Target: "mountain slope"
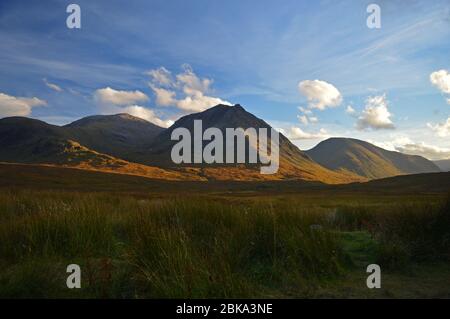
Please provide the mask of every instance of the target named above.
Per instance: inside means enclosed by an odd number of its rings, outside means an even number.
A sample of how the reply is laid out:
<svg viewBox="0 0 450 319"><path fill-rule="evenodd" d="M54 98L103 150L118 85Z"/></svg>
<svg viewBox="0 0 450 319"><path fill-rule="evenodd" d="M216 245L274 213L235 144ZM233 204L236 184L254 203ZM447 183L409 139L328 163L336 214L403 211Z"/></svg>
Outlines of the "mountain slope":
<svg viewBox="0 0 450 319"><path fill-rule="evenodd" d="M175 180L200 180L205 179L198 175L198 172L165 170L160 168L133 163L104 154L88 148L73 140L71 134L63 128L45 123L38 120L21 117L12 117L0 119L0 162L8 162L30 164L37 164L52 165L110 172L143 176L160 179Z"/></svg>
<svg viewBox="0 0 450 319"><path fill-rule="evenodd" d="M403 154L398 152L388 151L367 142L355 139L347 138L330 138L320 143L312 149L305 152L318 163L330 169L337 171L348 171L372 179L383 178L398 175L437 172L441 170L432 162L420 156Z"/></svg>
<svg viewBox="0 0 450 319"><path fill-rule="evenodd" d="M42 121L21 117L12 117L0 119L0 147L1 151L0 156L0 161L11 161L23 163L33 163L50 159L56 160L55 154L64 149L64 145L69 138L66 135L58 126L50 125Z"/></svg>
<svg viewBox="0 0 450 319"><path fill-rule="evenodd" d="M446 159L448 160L439 160L433 161L441 170L441 171L445 172L449 172L450 170L450 159Z"/></svg>
<svg viewBox="0 0 450 319"><path fill-rule="evenodd" d="M260 174L259 165L239 164L218 164L212 165L208 164L194 165L202 168L202 174L209 179L223 180L299 179L320 181L330 183L339 183L364 180L352 172L337 172L331 171L314 162L308 155L301 151L284 136L280 133L280 155L279 170L277 174L265 175ZM148 164L152 163L164 167L170 167L174 165L170 157L171 149L177 141L171 141L171 133L177 128L186 128L193 134L195 120L202 120L203 131L212 127L220 129L225 137L225 128L256 128L254 129L265 128L270 132L270 125L248 112L240 105L229 106L225 105L218 105L203 112L191 114L183 117L178 120L169 128L158 135L153 142L146 147L146 151L134 155L137 162ZM247 143L247 147L258 147Z"/></svg>
<svg viewBox="0 0 450 319"><path fill-rule="evenodd" d="M83 145L87 147L103 153L107 154L127 160L134 160L129 155L133 153L138 152L148 144L160 133L165 130L164 129L145 120L126 114L117 114L115 115L99 115L86 117L71 123L63 127L66 134Z"/></svg>
<svg viewBox="0 0 450 319"><path fill-rule="evenodd" d="M204 119L204 128L214 126L219 128L234 127L262 127L271 128L268 124L247 112L241 107L218 106L207 111L182 117L170 130L155 129L150 131L151 127L148 122L137 120L124 115L91 117L82 119L64 127L54 126L38 120L21 117L4 118L0 120L0 161L14 163L54 165L137 175L172 180L260 180L299 179L338 183L362 180L354 175L337 173L326 169L314 162L296 147L284 136L280 135L280 169L277 175L261 175L258 167L241 165L187 165L183 167L174 164L170 158L171 147L175 142L170 140L170 133L176 127L191 127L194 119ZM102 152L100 150L107 151L111 154L119 154L123 151L127 157L134 159L135 163L130 162ZM130 119L138 128L131 128L128 137L125 132ZM150 136L156 131L162 132L156 137ZM160 148L157 153L150 146ZM143 141L138 141L139 134ZM92 147L87 147L85 143Z"/></svg>

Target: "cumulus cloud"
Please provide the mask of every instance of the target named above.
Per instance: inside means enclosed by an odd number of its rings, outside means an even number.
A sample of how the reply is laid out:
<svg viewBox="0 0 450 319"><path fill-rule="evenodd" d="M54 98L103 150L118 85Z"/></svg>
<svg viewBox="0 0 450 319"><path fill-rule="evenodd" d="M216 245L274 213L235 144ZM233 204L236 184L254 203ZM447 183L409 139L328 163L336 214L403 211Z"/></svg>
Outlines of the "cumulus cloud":
<svg viewBox="0 0 450 319"><path fill-rule="evenodd" d="M440 70L434 72L430 74L430 82L435 86L442 92L446 94L450 94L450 75L449 71L445 70Z"/></svg>
<svg viewBox="0 0 450 319"><path fill-rule="evenodd" d="M411 139L405 136L396 136L392 137L388 140L383 142L374 141L370 139L367 140L368 142L373 144L384 149L392 151L396 151L396 147L404 145L409 143L413 143Z"/></svg>
<svg viewBox="0 0 450 319"><path fill-rule="evenodd" d="M436 133L437 136L441 137L445 137L450 136L450 117L448 118L447 118L446 122L442 123L433 124L431 123L427 123L427 126Z"/></svg>
<svg viewBox="0 0 450 319"><path fill-rule="evenodd" d="M183 99L178 101L177 104L178 107L183 110L188 111L200 112L205 110L218 104L231 105L231 103L218 98L207 96L200 92L196 92L192 95L188 96Z"/></svg>
<svg viewBox="0 0 450 319"><path fill-rule="evenodd" d="M33 106L34 107L47 105L47 102L36 97L31 98L19 97L11 96L4 93L0 93L0 117L19 116L27 116L31 114Z"/></svg>
<svg viewBox="0 0 450 319"><path fill-rule="evenodd" d="M192 67L186 63L183 67L183 73L177 74L176 78L183 87L183 91L187 94L189 94L193 91L199 91L205 94L210 88L211 83L212 85L212 80L207 78L199 78L193 71Z"/></svg>
<svg viewBox="0 0 450 319"><path fill-rule="evenodd" d="M156 97L156 104L160 106L171 106L173 105L177 102L175 98L176 94L176 92L160 87L157 87L153 85L151 85L152 90L153 90Z"/></svg>
<svg viewBox="0 0 450 319"><path fill-rule="evenodd" d="M101 103L117 105L127 105L134 104L138 102L147 101L149 100L148 96L142 92L137 90L135 91L128 91L116 90L109 87L99 89L95 91L94 96L95 100Z"/></svg>
<svg viewBox="0 0 450 319"><path fill-rule="evenodd" d="M165 128L170 126L175 122L170 119L163 119L153 110L147 107L138 105L132 105L122 106L110 104L100 104L100 114L113 114L126 113L131 115L148 121L154 124Z"/></svg>
<svg viewBox="0 0 450 319"><path fill-rule="evenodd" d="M359 117L356 125L358 130L363 130L371 128L376 130L383 129L395 129L394 125L391 119L392 115L388 109L388 104L385 93L384 95L369 97L366 101L365 109L362 112Z"/></svg>
<svg viewBox="0 0 450 319"><path fill-rule="evenodd" d="M47 87L55 91L59 92L63 91L61 87L53 83L48 82L46 78L43 78L43 81Z"/></svg>
<svg viewBox="0 0 450 319"><path fill-rule="evenodd" d="M305 115L301 115L303 116L297 116L298 119L302 124L307 125L309 124L309 121L307 116Z"/></svg>
<svg viewBox="0 0 450 319"><path fill-rule="evenodd" d="M97 102L103 114L109 114L126 113L143 119L162 127L170 127L174 122L170 120L164 120L157 116L154 110L148 108L148 107L138 105L135 103L149 100L148 96L139 90L131 91L116 90L109 87L96 90L94 94L94 98Z"/></svg>
<svg viewBox="0 0 450 319"><path fill-rule="evenodd" d="M388 141L383 142L379 142L368 140L369 142L387 150L393 151L397 151L403 153L413 155L419 155L431 160L445 159L450 157L450 149L445 148L432 145L422 142L413 141L409 137L405 136L397 136L392 138Z"/></svg>
<svg viewBox="0 0 450 319"><path fill-rule="evenodd" d="M342 96L336 87L331 84L324 81L318 80L307 80L299 82L298 86L300 93L306 97L309 103L308 107L323 110L329 107L334 107L340 105L342 102Z"/></svg>
<svg viewBox="0 0 450 319"><path fill-rule="evenodd" d="M305 125L313 124L318 122L318 118L313 116L303 115L296 116L300 122Z"/></svg>
<svg viewBox="0 0 450 319"><path fill-rule="evenodd" d="M190 66L185 64L181 73L177 74L173 77L169 71L163 67L146 72L151 78L150 88L152 89L156 97L156 104L159 106L173 106L188 112L200 112L218 104L231 105L231 103L216 97L210 96L211 86L213 82L211 79L198 77Z"/></svg>
<svg viewBox="0 0 450 319"><path fill-rule="evenodd" d="M152 82L158 85L165 86L171 86L173 82L172 76L170 71L163 67L160 67L160 68L147 71L146 74L150 76L152 80Z"/></svg>
<svg viewBox="0 0 450 319"><path fill-rule="evenodd" d="M163 120L156 115L154 111L145 107L136 105L132 105L122 108L122 111L131 115L141 118L159 126L167 128L167 127L171 126L174 122L173 120Z"/></svg>
<svg viewBox="0 0 450 319"><path fill-rule="evenodd" d="M302 107L297 108L304 114L302 115L298 115L297 118L302 124L306 125L313 124L318 122L318 118L314 116L313 115L312 111L310 109L306 109Z"/></svg>
<svg viewBox="0 0 450 319"><path fill-rule="evenodd" d="M329 137L329 136L326 130L322 128L316 133L311 133L303 131L301 128L297 127L292 127L286 132L285 132L287 137L292 140L299 140L316 139L325 138Z"/></svg>
<svg viewBox="0 0 450 319"><path fill-rule="evenodd" d="M409 143L402 145L396 146L396 150L403 153L413 155L419 155L431 160L436 160L450 158L450 149L442 148L436 146L428 145L422 142L420 143Z"/></svg>

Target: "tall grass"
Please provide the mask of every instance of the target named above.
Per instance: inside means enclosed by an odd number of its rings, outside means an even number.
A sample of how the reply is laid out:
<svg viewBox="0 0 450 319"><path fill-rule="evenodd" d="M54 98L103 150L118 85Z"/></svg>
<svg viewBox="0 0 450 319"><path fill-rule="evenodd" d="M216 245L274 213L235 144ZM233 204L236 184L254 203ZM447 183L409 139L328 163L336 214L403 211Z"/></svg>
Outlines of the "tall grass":
<svg viewBox="0 0 450 319"><path fill-rule="evenodd" d="M404 203L391 205L367 206L355 206L341 207L337 214L336 225L339 229L350 230L362 230L369 231L378 243L378 262L388 268L400 269L405 267L410 263L416 261L450 260L450 194L445 201L434 203L425 202L421 203Z"/></svg>
<svg viewBox="0 0 450 319"><path fill-rule="evenodd" d="M311 229L311 224L323 224L323 216L293 207L282 211L277 211L269 205L232 205L196 198L172 200L142 199L101 194L71 194L52 192L25 192L17 194L0 194L1 214L0 218L1 264L8 268L29 274L30 268L20 268L26 264L52 261L63 279L65 274L62 266L76 260L87 272L87 284L93 286L107 282L108 290L116 284L117 292L125 290L128 297L249 297L269 295L282 286L300 291L306 287L295 287L302 282L309 282L335 276L341 272L345 261L336 234L328 229ZM110 282L121 271L121 283ZM90 270L108 268L107 274ZM96 276L110 279L101 281ZM109 291L116 296L123 294ZM87 291L95 295L99 291ZM3 271L4 280L7 272Z"/></svg>
<svg viewBox="0 0 450 319"><path fill-rule="evenodd" d="M399 208L390 214L386 214L378 221L376 232L379 233L379 238L381 250L380 257L380 261L389 264L394 267L400 267L412 260L417 261L450 259L450 196L446 201L438 205L433 205L425 204L420 207L408 205Z"/></svg>
<svg viewBox="0 0 450 319"><path fill-rule="evenodd" d="M294 199L273 201L267 200L246 203L219 201L212 198L158 198L142 194L138 197L101 193L94 193L21 191L0 193L0 297L112 297L116 298L203 297L307 297L317 285L330 279L337 278L351 268L350 259L342 241L341 231L368 231L378 244L378 262L391 266L404 260L442 259L448 257L450 225L449 201L445 204L357 206L353 205L334 207L306 206ZM82 271L82 289L74 291L65 288L66 266L72 263L80 264Z"/></svg>

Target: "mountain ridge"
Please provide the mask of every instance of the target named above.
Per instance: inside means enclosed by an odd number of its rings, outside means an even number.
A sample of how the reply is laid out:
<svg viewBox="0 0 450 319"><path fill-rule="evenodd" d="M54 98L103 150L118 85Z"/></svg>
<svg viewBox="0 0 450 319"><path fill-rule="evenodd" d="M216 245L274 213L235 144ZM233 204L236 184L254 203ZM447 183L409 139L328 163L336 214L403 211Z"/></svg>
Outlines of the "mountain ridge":
<svg viewBox="0 0 450 319"><path fill-rule="evenodd" d="M423 173L440 172L439 168L432 162L426 158L416 155L409 155L398 152L385 150L377 146L362 140L351 138L343 138L333 137L321 142L313 148L306 152L310 157L320 164L330 169L337 170L346 170L371 179L375 179L407 174Z"/></svg>
<svg viewBox="0 0 450 319"><path fill-rule="evenodd" d="M271 126L263 120L248 112L239 104L232 106L219 104L205 111L184 116L179 119L170 127L165 129L147 121L125 113L110 115L96 115L85 117L63 126L52 125L39 120L22 117L12 117L0 119L0 146L3 151L0 157L0 161L8 162L29 163L84 167L88 169L128 172L150 176L156 171L158 176L183 179L187 177L202 180L305 180L335 183L361 182L372 179L431 170L438 168L433 164L427 167L429 161L424 158L387 151L366 142L354 139L333 138L341 142L357 144L358 152L350 153L343 157L339 150L343 147L335 146L326 152L326 158L339 162L344 159L348 165L332 165L318 158L315 149L326 141L321 142L312 150L302 151L280 132L280 156L278 173L273 175L264 175L260 174L258 165L249 164L177 165L170 160L170 150L177 141L172 141L170 137L173 130L182 126L192 132L194 120L202 120L203 128L215 127L223 131L227 128L265 128L270 132ZM410 159L406 169L399 169L398 161L404 163L404 158ZM417 162L424 162L428 169L417 169Z"/></svg>

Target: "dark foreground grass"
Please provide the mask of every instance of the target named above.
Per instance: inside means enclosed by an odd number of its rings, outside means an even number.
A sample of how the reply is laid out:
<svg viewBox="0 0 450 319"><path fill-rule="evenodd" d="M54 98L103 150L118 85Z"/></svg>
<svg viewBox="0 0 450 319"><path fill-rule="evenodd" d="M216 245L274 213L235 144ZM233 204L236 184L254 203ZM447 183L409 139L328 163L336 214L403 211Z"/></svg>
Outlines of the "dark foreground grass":
<svg viewBox="0 0 450 319"><path fill-rule="evenodd" d="M366 296L365 267L375 261L395 275L405 269L413 275L421 272L421 265L436 264L439 269L449 260L450 217L449 202L437 201L411 205L405 204L355 205L350 202L346 205L304 205L293 196L282 199L239 202L200 197L173 198L135 197L107 193L87 194L72 192L7 191L0 194L0 297L129 298L171 298L310 297ZM82 288L70 290L66 286L66 266L73 263L80 264L82 271ZM446 297L450 290L432 285L427 296ZM357 288L354 296L341 291L342 282ZM450 273L436 273L428 278L443 276L441 280L449 280ZM403 296L397 288L395 296Z"/></svg>

